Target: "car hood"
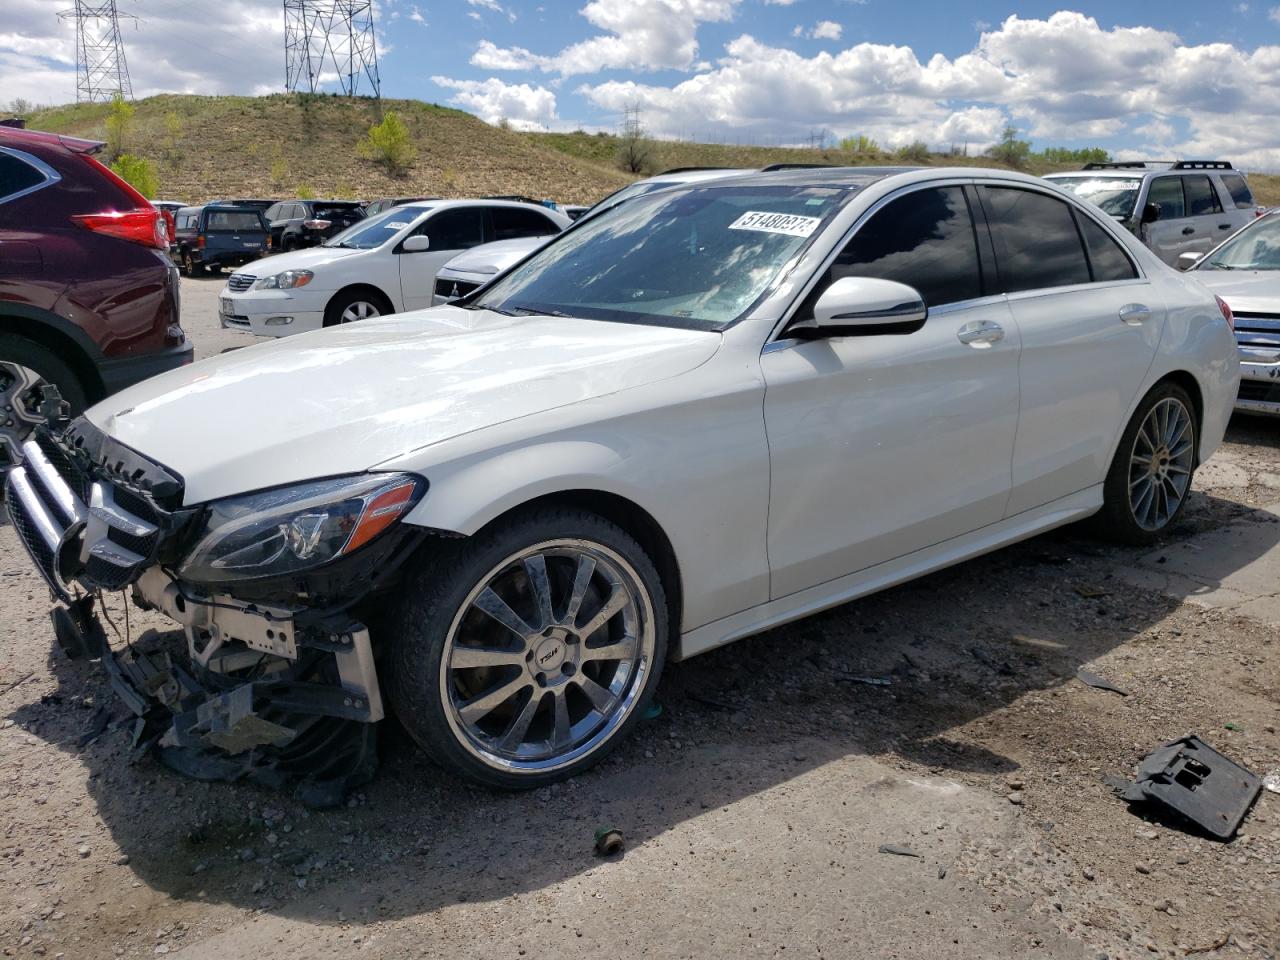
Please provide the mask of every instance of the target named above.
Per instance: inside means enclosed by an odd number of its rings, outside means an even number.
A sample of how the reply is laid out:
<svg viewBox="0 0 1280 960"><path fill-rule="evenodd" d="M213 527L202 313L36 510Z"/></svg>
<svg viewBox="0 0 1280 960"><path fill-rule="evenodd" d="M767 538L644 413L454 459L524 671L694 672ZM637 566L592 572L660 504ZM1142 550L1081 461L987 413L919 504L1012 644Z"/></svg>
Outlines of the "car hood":
<svg viewBox="0 0 1280 960"><path fill-rule="evenodd" d="M1223 298L1234 311L1246 312L1280 313L1280 270L1214 270L1202 269L1194 271L1194 277L1215 294Z"/></svg>
<svg viewBox="0 0 1280 960"><path fill-rule="evenodd" d="M318 246L279 254L258 260L242 268L237 272L250 273L258 277L274 275L287 270L314 269L347 257L369 251L355 249Z"/></svg>
<svg viewBox="0 0 1280 960"><path fill-rule="evenodd" d="M88 410L88 419L116 439L184 477L186 503L191 504L278 485L367 470L391 458L489 426L680 375L710 359L721 341L720 334L663 327L550 317L512 317L445 306L318 331L237 350L161 375L113 396Z"/></svg>
<svg viewBox="0 0 1280 960"><path fill-rule="evenodd" d="M492 275L502 272L554 238L554 236L540 236L499 241L475 247L451 259L442 268L447 271L469 274Z"/></svg>

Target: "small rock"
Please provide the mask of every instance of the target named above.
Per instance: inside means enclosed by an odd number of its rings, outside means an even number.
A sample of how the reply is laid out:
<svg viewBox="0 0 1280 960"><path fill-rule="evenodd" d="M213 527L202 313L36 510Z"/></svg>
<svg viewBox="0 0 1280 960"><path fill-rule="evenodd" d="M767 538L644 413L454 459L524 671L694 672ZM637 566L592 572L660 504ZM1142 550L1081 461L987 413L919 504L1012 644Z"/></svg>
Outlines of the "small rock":
<svg viewBox="0 0 1280 960"><path fill-rule="evenodd" d="M1148 840L1154 840L1158 838L1158 832L1151 830L1139 830L1134 832L1138 838Z"/></svg>
<svg viewBox="0 0 1280 960"><path fill-rule="evenodd" d="M1008 802L1014 805L1022 805L1025 797L1021 791L1015 790L1007 795Z"/></svg>
<svg viewBox="0 0 1280 960"><path fill-rule="evenodd" d="M1151 872L1151 867L1143 863L1139 863L1134 866L1138 873L1145 875L1149 875Z"/></svg>
<svg viewBox="0 0 1280 960"><path fill-rule="evenodd" d="M116 865L124 866L130 864L130 855L122 853L116 857L114 861Z"/></svg>
<svg viewBox="0 0 1280 960"><path fill-rule="evenodd" d="M86 845L80 845L77 850L78 855L82 858L87 858L90 854L90 848Z"/></svg>
<svg viewBox="0 0 1280 960"><path fill-rule="evenodd" d="M1084 868L1082 871L1082 875L1086 880L1091 881L1095 880L1095 873L1089 868Z"/></svg>

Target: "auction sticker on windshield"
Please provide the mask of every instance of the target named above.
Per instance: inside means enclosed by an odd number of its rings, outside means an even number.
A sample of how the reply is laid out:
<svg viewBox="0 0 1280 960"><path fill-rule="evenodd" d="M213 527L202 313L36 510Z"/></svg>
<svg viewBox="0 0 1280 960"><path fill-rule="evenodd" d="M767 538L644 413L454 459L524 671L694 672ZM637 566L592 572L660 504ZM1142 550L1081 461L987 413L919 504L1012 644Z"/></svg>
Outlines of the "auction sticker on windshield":
<svg viewBox="0 0 1280 960"><path fill-rule="evenodd" d="M800 237L809 237L820 224L819 218L788 214L754 211L748 211L730 225L728 229L758 231Z"/></svg>

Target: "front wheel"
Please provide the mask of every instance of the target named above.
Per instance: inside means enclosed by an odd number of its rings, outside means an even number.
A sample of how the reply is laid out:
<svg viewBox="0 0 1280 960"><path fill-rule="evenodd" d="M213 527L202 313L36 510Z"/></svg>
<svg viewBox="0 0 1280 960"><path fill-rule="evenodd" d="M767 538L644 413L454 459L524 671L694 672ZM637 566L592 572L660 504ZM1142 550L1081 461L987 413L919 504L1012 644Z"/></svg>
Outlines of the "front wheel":
<svg viewBox="0 0 1280 960"><path fill-rule="evenodd" d="M374 318L391 312L391 308L377 295L359 289L339 294L332 299L326 308L322 326L329 327Z"/></svg>
<svg viewBox="0 0 1280 960"><path fill-rule="evenodd" d="M1124 432L1104 485L1104 506L1098 517L1098 525L1108 538L1133 545L1149 544L1177 523L1185 509L1197 462L1198 438L1194 405L1186 392L1174 383L1162 383L1152 389L1139 405Z"/></svg>
<svg viewBox="0 0 1280 960"><path fill-rule="evenodd" d="M387 688L397 716L430 757L448 770L486 785L511 789L534 788L574 776L605 757L638 721L658 682L668 637L668 613L662 584L651 559L631 536L607 520L586 512L548 508L508 522L435 555L407 584L394 624Z"/></svg>

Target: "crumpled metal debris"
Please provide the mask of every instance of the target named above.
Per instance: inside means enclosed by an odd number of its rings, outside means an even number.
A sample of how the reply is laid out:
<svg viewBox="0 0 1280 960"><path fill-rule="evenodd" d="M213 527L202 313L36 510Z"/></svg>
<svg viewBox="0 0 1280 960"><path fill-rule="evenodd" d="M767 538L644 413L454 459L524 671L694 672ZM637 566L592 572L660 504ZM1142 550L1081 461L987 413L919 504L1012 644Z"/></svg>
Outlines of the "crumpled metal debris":
<svg viewBox="0 0 1280 960"><path fill-rule="evenodd" d="M1117 686L1105 678L1080 666L1077 671L1077 679L1091 687L1116 693L1123 697L1128 697L1128 691Z"/></svg>

